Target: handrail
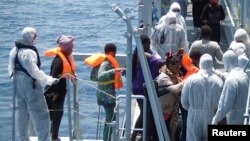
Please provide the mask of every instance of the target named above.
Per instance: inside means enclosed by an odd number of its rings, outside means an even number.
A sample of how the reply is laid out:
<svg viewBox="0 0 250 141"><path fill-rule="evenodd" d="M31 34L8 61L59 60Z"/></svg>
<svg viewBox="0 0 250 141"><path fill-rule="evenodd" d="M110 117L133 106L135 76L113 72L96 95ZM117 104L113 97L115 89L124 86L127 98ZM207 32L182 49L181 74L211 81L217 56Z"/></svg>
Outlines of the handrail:
<svg viewBox="0 0 250 141"><path fill-rule="evenodd" d="M249 85L248 91L248 95L247 100L246 107L244 115L244 125L250 125L250 117L249 113L250 107L250 87ZM248 68L249 70L250 65L250 61L249 60L245 66L244 71L245 72L247 72Z"/></svg>
<svg viewBox="0 0 250 141"><path fill-rule="evenodd" d="M16 90L17 92L16 88L17 90L16 85L17 85L16 82L16 77L15 79L16 75L14 73L17 71L14 71L13 74L13 84L14 84L13 88L14 86L13 93L14 91L13 96L12 103L13 101L13 105L12 109L13 107L12 112L12 141L15 141L16 140L15 133L16 135L15 130L15 129L16 125L15 127L16 121L15 122L16 116L16 112L15 114L16 110Z"/></svg>
<svg viewBox="0 0 250 141"><path fill-rule="evenodd" d="M149 99L151 108L152 108L152 111L155 123L158 135L159 141L170 141L170 140L167 129L165 125L165 124L162 112L159 103L158 105L159 101L156 92L153 82L151 73L149 68L148 63L144 54L144 52L141 40L139 36L138 31L134 31L134 36L136 43L138 51L138 54L142 69L145 82L147 89Z"/></svg>
<svg viewBox="0 0 250 141"><path fill-rule="evenodd" d="M69 130L69 141L73 141L72 129L72 125L71 118L72 120L71 110L70 95L70 82L69 84L70 80L69 82L70 77L68 74L66 78L66 83L67 97L67 102L68 112L68 116Z"/></svg>
<svg viewBox="0 0 250 141"><path fill-rule="evenodd" d="M133 130L139 131L143 131L142 137L142 141L146 141L146 131L147 133L146 129L147 131L146 127L147 115L146 111L147 113L146 109L147 103L146 98L142 95L132 95L132 98L135 99L142 99L143 101L143 124L142 128L137 129L133 128ZM117 114L116 119L116 123L118 131L118 136L115 136L117 137L113 139L117 141L122 140L122 136L119 137L119 132L120 130L124 130L124 128L119 128L119 116L118 118L119 112L119 102L121 98L126 98L126 96L124 95L119 95L118 97L117 95L116 102L117 104L116 109L117 107L116 116Z"/></svg>
<svg viewBox="0 0 250 141"><path fill-rule="evenodd" d="M232 15L228 6L228 4L226 0L223 0L224 4L225 4L226 10L229 16L232 26L235 27L235 25L234 21L232 17Z"/></svg>
<svg viewBox="0 0 250 141"><path fill-rule="evenodd" d="M78 93L77 79L74 79L73 88L73 104L74 102L73 109L74 109L73 118L74 119L73 122L73 139L79 140L77 139L83 139L81 127L80 129L80 118L78 112L79 114L79 108Z"/></svg>
<svg viewBox="0 0 250 141"><path fill-rule="evenodd" d="M130 136L131 130L130 126L131 124L131 102L132 84L132 63L131 65L132 59L132 26L130 18L127 17L127 16L117 5L113 4L112 7L113 11L117 13L125 22L127 26L127 32L126 36L127 40L127 50L126 56L127 54L126 61L126 66L127 70L126 77L126 140L130 140Z"/></svg>

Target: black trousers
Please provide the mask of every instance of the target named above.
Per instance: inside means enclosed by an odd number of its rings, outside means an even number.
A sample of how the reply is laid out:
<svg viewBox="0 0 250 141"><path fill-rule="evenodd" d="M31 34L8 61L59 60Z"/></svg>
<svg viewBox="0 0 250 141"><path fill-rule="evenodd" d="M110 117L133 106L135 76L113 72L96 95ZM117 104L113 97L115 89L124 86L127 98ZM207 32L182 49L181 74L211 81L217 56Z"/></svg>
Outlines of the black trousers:
<svg viewBox="0 0 250 141"><path fill-rule="evenodd" d="M66 93L60 93L57 98L53 100L53 96L45 96L48 107L49 111L50 110L49 114L50 112L51 125L51 129L52 139L54 139L58 138L58 134L61 121L63 115L64 105L64 104Z"/></svg>

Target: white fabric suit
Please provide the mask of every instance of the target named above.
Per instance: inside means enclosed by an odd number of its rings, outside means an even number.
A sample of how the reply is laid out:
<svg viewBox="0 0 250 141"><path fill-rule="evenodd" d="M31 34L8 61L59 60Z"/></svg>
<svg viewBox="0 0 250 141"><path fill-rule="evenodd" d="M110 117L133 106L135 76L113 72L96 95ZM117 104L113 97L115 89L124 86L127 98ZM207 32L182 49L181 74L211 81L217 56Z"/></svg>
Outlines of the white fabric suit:
<svg viewBox="0 0 250 141"><path fill-rule="evenodd" d="M237 55L231 50L226 51L223 56L223 61L225 65L226 71L227 69L229 73L226 78L221 96L216 114L213 118L212 124L216 124L220 121L226 116L227 120L227 124L243 124L244 120L243 114L244 114L246 106L246 103L248 92L249 81L247 75L243 72L241 68L239 68Z"/></svg>
<svg viewBox="0 0 250 141"><path fill-rule="evenodd" d="M250 58L250 39L248 34L244 29L240 28L238 29L237 29L234 35L234 41L231 42L234 43L244 43L245 47L246 47L246 51L245 51L248 58Z"/></svg>
<svg viewBox="0 0 250 141"><path fill-rule="evenodd" d="M25 68L30 76L22 71L15 71L15 59L17 51L17 45L11 50L10 54L8 70L10 75L13 73L16 90L15 88L17 98L18 110L18 127L19 137L20 141L28 141L29 137L28 132L30 120L32 121L34 127L38 137L38 141L50 141L49 136L50 129L50 125L49 112L45 100L42 86L41 82L45 82L43 83L50 85L57 79L55 79L49 76L45 75L45 73L39 69L37 65L38 59L36 52L31 49L25 48L19 48L18 54L17 56L19 59L20 64ZM33 46L34 44L36 33L35 29L28 27L23 30L22 34L23 36L23 40L21 40L17 43L21 46ZM35 83L35 88L33 85L34 82L32 78L36 80Z"/></svg>
<svg viewBox="0 0 250 141"><path fill-rule="evenodd" d="M219 77L212 73L213 62L212 57L208 54L204 54L200 60L200 69L197 73L192 75L185 81L184 86L182 90L181 97L181 102L184 108L188 110L187 127L187 141L207 141L208 137L207 132L208 134L207 128L208 124L211 124L212 119L215 114L223 85L223 81Z"/></svg>
<svg viewBox="0 0 250 141"><path fill-rule="evenodd" d="M160 56L163 61L165 59L165 55L168 51L177 52L180 48L184 48L185 52L187 52L189 51L188 47L188 43L186 35L184 30L182 26L178 24L176 24L176 14L172 12L168 12L166 16L165 22L156 26L155 28L155 32L152 34L151 41L151 46L153 51Z"/></svg>

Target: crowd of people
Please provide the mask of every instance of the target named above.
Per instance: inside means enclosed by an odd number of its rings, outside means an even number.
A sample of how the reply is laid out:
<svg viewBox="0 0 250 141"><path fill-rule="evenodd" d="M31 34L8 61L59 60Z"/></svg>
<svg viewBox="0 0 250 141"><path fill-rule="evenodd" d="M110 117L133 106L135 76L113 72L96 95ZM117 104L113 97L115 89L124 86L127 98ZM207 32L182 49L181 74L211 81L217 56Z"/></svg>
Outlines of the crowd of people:
<svg viewBox="0 0 250 141"><path fill-rule="evenodd" d="M224 54L220 46L220 21L225 18L224 9L218 4L218 0L203 1L197 0L191 0L193 5L194 27L200 27L200 38L189 45L187 30L185 20L186 12L181 10L187 5L187 1L179 1L172 3L168 12L159 19L154 31L150 37L146 35L140 35L142 44L152 77L158 84L165 93L158 95L159 102L168 132L171 141L179 140L182 141L206 141L208 136L207 127L210 124L243 124L244 117L243 116L246 106L250 74L243 71L249 60L250 52L250 40L246 31L241 28L235 32L234 39ZM76 79L75 72L76 67L72 55L74 44L74 40L73 36L60 35L56 41L57 47L49 50L43 54L48 57L54 56L50 70L50 75L46 75L40 68L41 64L40 57L36 47L37 31L31 27L25 27L22 32L22 39L15 42L15 47L10 51L9 64L8 68L10 77L14 77L18 108L18 126L19 140L24 141L29 140L29 124L31 120L40 141L61 141L58 134L63 113L64 103L66 93L66 78ZM111 141L112 128L110 124L115 118L114 110L116 105L115 97L116 91L122 87L121 74L126 68L120 68L115 56L117 48L115 44L111 43L107 43L104 47L104 54L92 56L86 63L92 63L92 67L98 68L95 76L98 83L97 102L98 106L103 106L106 117L103 133L103 141ZM143 73L136 46L133 53L132 70L132 90L133 95L144 95L150 103L148 95L143 86L145 82ZM147 105L147 130L146 137L147 141L157 141L158 139L153 117L151 107ZM136 99L141 111L134 128L142 128L143 114L143 101L140 99ZM135 141L137 136L142 131L133 131L131 135L131 141ZM182 124L179 136L177 130L180 120L180 113ZM218 65L225 71L217 70ZM42 86L42 83L46 85L45 90Z"/></svg>

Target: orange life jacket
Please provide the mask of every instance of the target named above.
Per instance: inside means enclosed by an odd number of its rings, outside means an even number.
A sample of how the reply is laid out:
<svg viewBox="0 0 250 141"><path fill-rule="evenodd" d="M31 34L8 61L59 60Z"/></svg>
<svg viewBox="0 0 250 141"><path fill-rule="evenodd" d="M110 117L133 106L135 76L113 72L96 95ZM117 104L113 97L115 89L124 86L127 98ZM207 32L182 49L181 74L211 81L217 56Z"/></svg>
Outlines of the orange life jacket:
<svg viewBox="0 0 250 141"><path fill-rule="evenodd" d="M89 57L84 60L84 64L86 64L92 67L95 67L99 65L106 59L111 63L114 68L114 69L119 68L119 65L117 61L113 56L109 55L108 55L97 53L98 54L93 54L93 55ZM115 71L114 78L114 80L112 80L104 82L99 82L97 83L101 85L105 85L109 84L114 83L114 86L116 90L120 89L123 85L121 78L121 76L120 72Z"/></svg>
<svg viewBox="0 0 250 141"><path fill-rule="evenodd" d="M68 74L75 75L75 64L73 59L72 56L65 56L62 52L60 48L61 47L57 47L55 48L54 48L44 52L44 55L47 57L51 57L57 55L59 56L63 63L63 69L61 74L59 74L59 75L58 77L64 76L62 77L65 78L66 78L67 75L64 74Z"/></svg>
<svg viewBox="0 0 250 141"><path fill-rule="evenodd" d="M184 80L189 76L194 73L198 72L199 69L195 66L192 64L192 60L191 59L188 55L189 54L184 53L182 57L182 58L181 62L183 66L184 66L187 71L187 72L183 78L182 79Z"/></svg>

